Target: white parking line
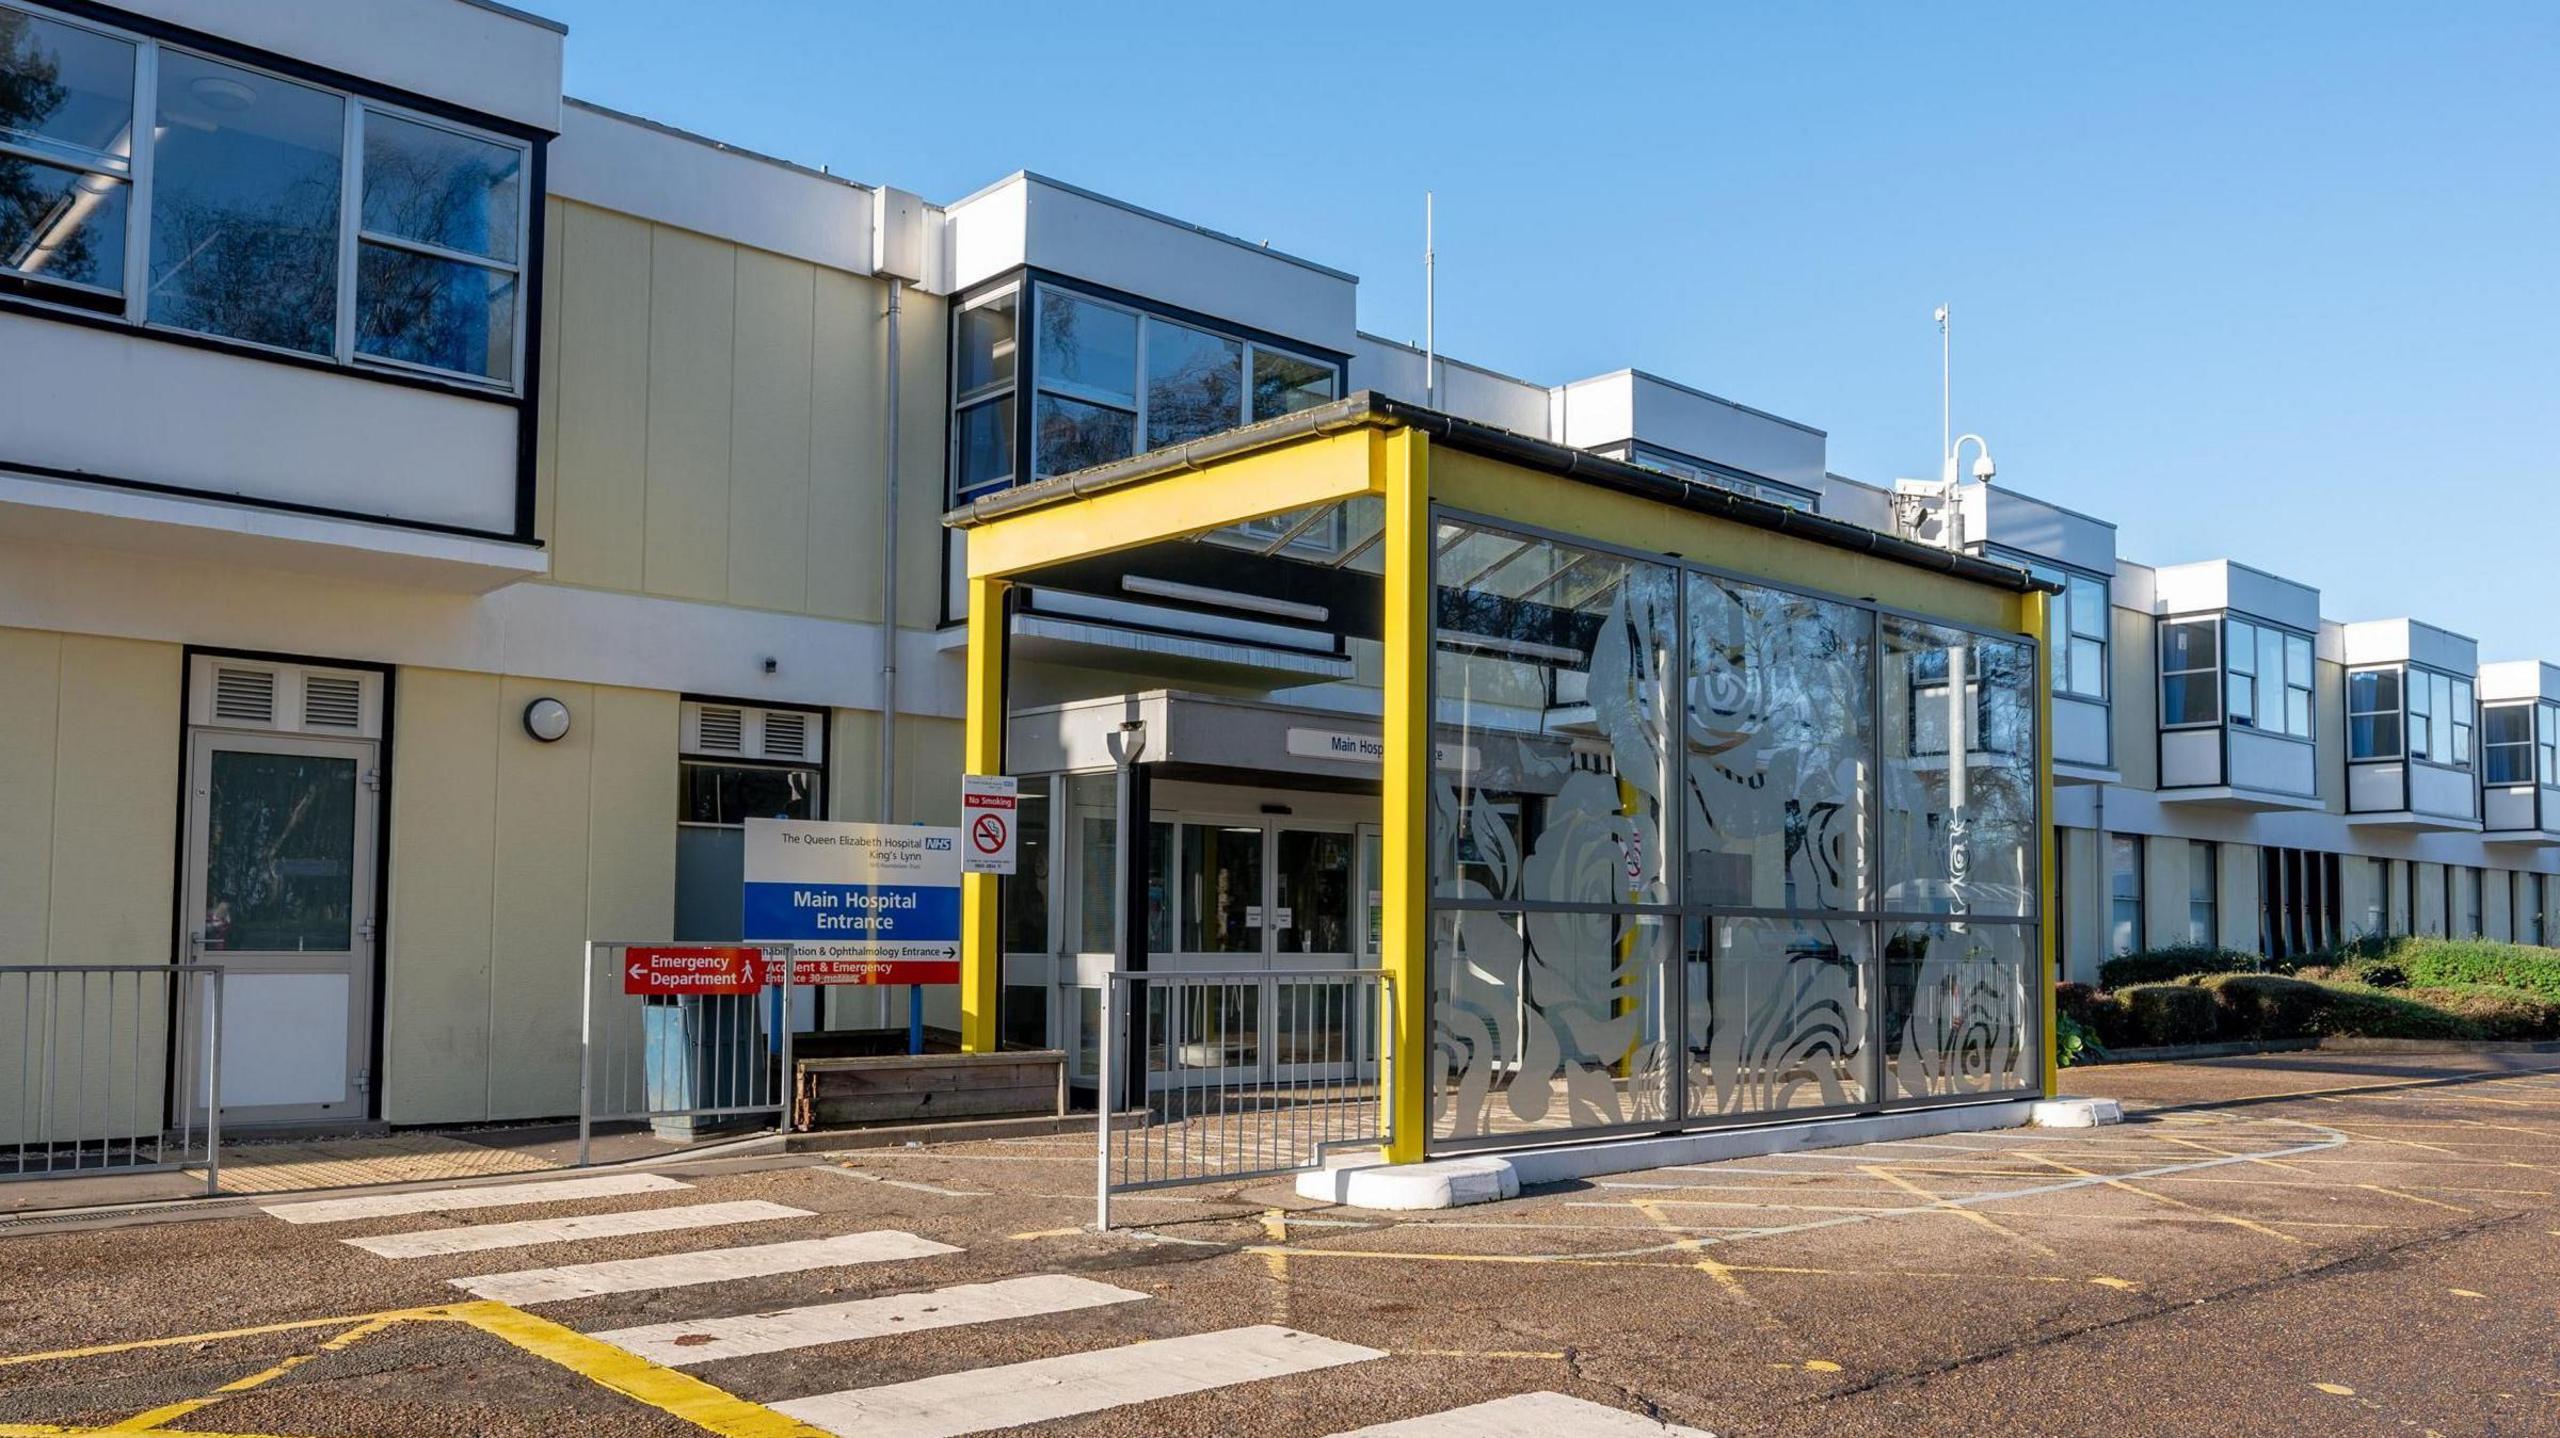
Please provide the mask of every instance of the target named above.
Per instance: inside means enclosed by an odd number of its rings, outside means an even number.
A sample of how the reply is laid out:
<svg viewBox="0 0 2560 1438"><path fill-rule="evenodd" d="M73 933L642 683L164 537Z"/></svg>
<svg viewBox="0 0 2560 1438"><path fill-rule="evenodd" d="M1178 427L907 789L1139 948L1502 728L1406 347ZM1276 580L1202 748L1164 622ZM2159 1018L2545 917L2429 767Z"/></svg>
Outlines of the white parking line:
<svg viewBox="0 0 2560 1438"><path fill-rule="evenodd" d="M772 1404L776 1411L845 1438L942 1438L1032 1423L1380 1358L1383 1352L1274 1326L1260 1325L1054 1357Z"/></svg>
<svg viewBox="0 0 2560 1438"><path fill-rule="evenodd" d="M333 1223L355 1219L512 1206L685 1189L691 1186L672 1178L651 1174L617 1174L547 1181L437 1189L263 1205L262 1212L285 1222L299 1224Z"/></svg>
<svg viewBox="0 0 2560 1438"><path fill-rule="evenodd" d="M1337 1434L1331 1438L1560 1438L1714 1438L1704 1430L1662 1423L1650 1418L1563 1395L1542 1390Z"/></svg>
<svg viewBox="0 0 2560 1438"><path fill-rule="evenodd" d="M644 1291L961 1252L958 1248L892 1229L815 1239L535 1269L451 1279L449 1283L480 1297L524 1306L612 1293Z"/></svg>
<svg viewBox="0 0 2560 1438"><path fill-rule="evenodd" d="M689 1322L666 1323L597 1333L592 1336L660 1364L675 1367L902 1333L1053 1314L1144 1300L1149 1295L1082 1278L1059 1275L1037 1275L921 1292Z"/></svg>
<svg viewBox="0 0 2560 1438"><path fill-rule="evenodd" d="M670 1231L810 1216L810 1212L757 1199L593 1215L447 1228L340 1241L387 1258L411 1258L585 1239Z"/></svg>

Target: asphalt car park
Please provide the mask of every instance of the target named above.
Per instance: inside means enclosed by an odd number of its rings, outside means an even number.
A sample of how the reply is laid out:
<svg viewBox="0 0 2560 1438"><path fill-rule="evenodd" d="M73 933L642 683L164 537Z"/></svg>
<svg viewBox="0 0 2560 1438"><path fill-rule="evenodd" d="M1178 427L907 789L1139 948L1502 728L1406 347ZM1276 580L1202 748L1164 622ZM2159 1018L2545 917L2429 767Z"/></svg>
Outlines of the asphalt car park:
<svg viewBox="0 0 2560 1438"><path fill-rule="evenodd" d="M174 1221L22 1224L0 1239L0 1434L129 1431L282 1435L963 1433L1284 1435L1562 1433L2474 1434L2560 1432L2560 1065L2550 1056L2319 1055L2105 1068L2074 1079L2126 1099L2121 1127L1963 1134L1617 1175L1474 1208L1402 1216L1307 1204L1282 1183L1209 1186L1122 1197L1123 1230L1091 1232L1091 1142L1076 1135L542 1177L534 1185L278 1198Z"/></svg>

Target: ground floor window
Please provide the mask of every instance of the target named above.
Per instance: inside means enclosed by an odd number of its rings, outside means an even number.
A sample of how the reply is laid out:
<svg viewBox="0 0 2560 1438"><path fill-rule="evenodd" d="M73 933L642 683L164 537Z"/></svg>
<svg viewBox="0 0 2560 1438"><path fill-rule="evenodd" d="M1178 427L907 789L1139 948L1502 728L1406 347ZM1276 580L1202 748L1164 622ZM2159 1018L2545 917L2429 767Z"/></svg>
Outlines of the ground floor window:
<svg viewBox="0 0 2560 1438"><path fill-rule="evenodd" d="M735 940L742 937L744 822L749 818L816 819L824 817L823 713L688 701L683 706L678 792L675 939L697 941Z"/></svg>
<svg viewBox="0 0 2560 1438"><path fill-rule="evenodd" d="M2218 943L2219 846L2213 842L2197 841L2188 845L2189 874L2188 879L2188 941L2192 944L2208 946Z"/></svg>
<svg viewBox="0 0 2560 1438"><path fill-rule="evenodd" d="M2361 859L2367 873L2366 901L2361 933L2368 935L2381 935L2389 932L2389 861L2378 858Z"/></svg>
<svg viewBox="0 0 2560 1438"><path fill-rule="evenodd" d="M2305 850L2269 847L2261 849L2260 952L2271 959L2295 958L2332 948L2341 937L2339 883L2341 856Z"/></svg>
<svg viewBox="0 0 2560 1438"><path fill-rule="evenodd" d="M2133 835L2112 835L2108 837L2110 913L2108 951L2111 956L2139 952L2145 947L2143 904L2143 838Z"/></svg>
<svg viewBox="0 0 2560 1438"><path fill-rule="evenodd" d="M2516 933L2522 943L2539 946L2546 943L2546 877L2538 873L2518 875L2518 922Z"/></svg>

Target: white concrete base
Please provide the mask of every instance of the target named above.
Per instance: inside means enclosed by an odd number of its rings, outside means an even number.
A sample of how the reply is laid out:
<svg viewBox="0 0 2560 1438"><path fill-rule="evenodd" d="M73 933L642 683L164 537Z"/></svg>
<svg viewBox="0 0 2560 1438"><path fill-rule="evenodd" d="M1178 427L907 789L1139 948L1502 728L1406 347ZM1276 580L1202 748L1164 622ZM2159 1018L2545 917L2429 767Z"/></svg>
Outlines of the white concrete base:
<svg viewBox="0 0 2560 1438"><path fill-rule="evenodd" d="M1312 1200L1380 1210L1441 1209L1516 1197L1521 1185L1513 1162L1495 1157L1466 1157L1402 1165L1367 1162L1303 1173L1295 1178L1298 1195Z"/></svg>
<svg viewBox="0 0 2560 1438"><path fill-rule="evenodd" d="M2046 1128L2080 1128L2122 1123L2123 1117L2120 1101L2110 1098L2087 1098L2064 1097L2035 1103L2029 1121L2031 1126Z"/></svg>
<svg viewBox="0 0 2560 1438"><path fill-rule="evenodd" d="M2028 1123L2041 1101L2017 1100L1723 1131L1611 1140L1399 1165L1364 1160L1297 1176L1298 1195L1312 1200L1366 1208L1401 1210L1451 1207L1517 1196L1521 1187L1658 1168L1944 1134L2013 1128Z"/></svg>

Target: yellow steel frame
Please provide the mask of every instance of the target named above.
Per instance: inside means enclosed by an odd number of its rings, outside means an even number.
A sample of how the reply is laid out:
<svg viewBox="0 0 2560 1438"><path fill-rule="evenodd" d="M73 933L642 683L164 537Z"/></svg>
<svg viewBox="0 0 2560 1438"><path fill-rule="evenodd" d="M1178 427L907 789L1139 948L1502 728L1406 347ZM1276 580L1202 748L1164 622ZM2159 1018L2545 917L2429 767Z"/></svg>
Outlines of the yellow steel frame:
<svg viewBox="0 0 2560 1438"><path fill-rule="evenodd" d="M1003 771L1003 602L1010 583L1042 568L1321 504L1374 495L1383 502L1382 963L1392 987L1387 1080L1393 1137L1387 1155L1399 1163L1423 1157L1427 1135L1428 843L1431 734L1432 508L1435 500L1475 513L1628 544L1677 536L1692 557L1854 594L2046 640L2047 595L2012 595L1960 579L1756 531L1465 452L1435 451L1422 431L1380 419L1355 428L1315 434L1092 494L985 520L967 529L969 632L965 756L970 773ZM972 874L964 879L961 1005L964 1048L992 1051L1001 959L995 878ZM2037 664L2039 835L2043 1091L2054 1093L2054 945L2050 664Z"/></svg>

